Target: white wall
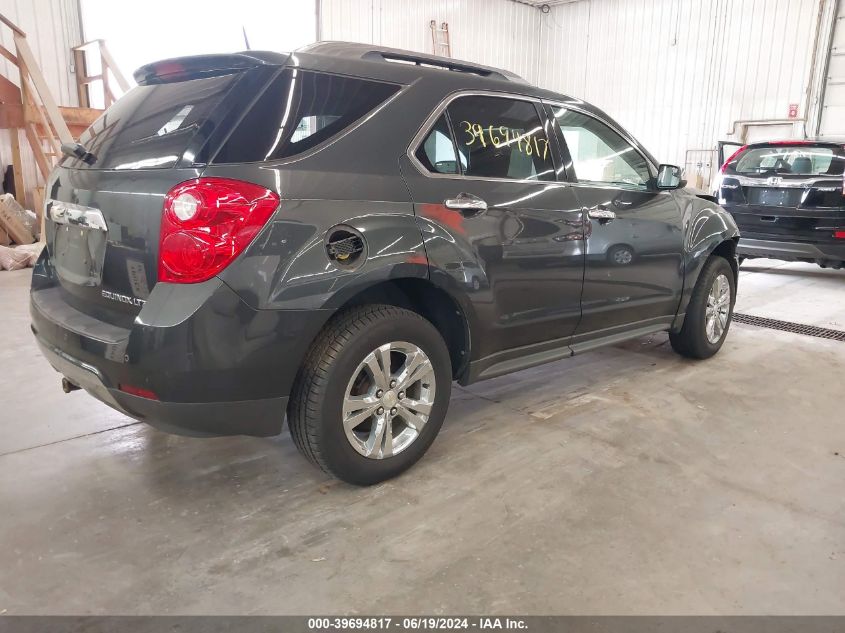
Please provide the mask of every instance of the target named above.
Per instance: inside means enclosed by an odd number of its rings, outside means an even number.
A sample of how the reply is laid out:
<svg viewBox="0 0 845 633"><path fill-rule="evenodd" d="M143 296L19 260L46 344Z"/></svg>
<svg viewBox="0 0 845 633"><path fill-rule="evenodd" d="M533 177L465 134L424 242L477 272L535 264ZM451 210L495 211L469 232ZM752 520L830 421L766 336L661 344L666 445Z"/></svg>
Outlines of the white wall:
<svg viewBox="0 0 845 633"><path fill-rule="evenodd" d="M239 0L236 4L229 0L146 0L139 2L124 0L81 0L84 31L86 39L104 38L118 66L132 85L132 73L144 64L171 57L212 53L245 51L244 30L251 49L287 52L316 41L316 0Z"/></svg>
<svg viewBox="0 0 845 633"><path fill-rule="evenodd" d="M78 106L75 76L72 69L73 59L71 48L82 43L77 0L0 0L0 12L24 31L42 72L58 104L65 106ZM28 187L43 184L26 140L21 133L24 177ZM0 130L0 164L4 170L11 161L10 130ZM16 66L0 56L0 73L19 86L19 73ZM0 43L14 53L15 49L11 30L4 25L0 25Z"/></svg>
<svg viewBox="0 0 845 633"><path fill-rule="evenodd" d="M738 139L744 127L733 123L740 120L789 119L789 104L798 104L798 118L806 117L813 104L807 94L821 0L588 0L555 6L542 19L540 56L553 62L544 66L538 81L543 86L583 98L608 111L660 159L684 165L687 150L712 148L718 140ZM803 135L804 124L798 123L775 126L751 126L750 133L757 137ZM695 152L688 157L694 162L708 155Z"/></svg>
<svg viewBox="0 0 845 633"><path fill-rule="evenodd" d="M799 103L799 117L810 116L809 132L814 134L819 92L832 22L834 0L581 0L552 6L550 14L511 0L320 0L321 39L360 41L433 53L429 21L449 22L453 57L506 68L542 86L588 100L605 109L663 161L685 164L688 150L712 148L718 140L727 138L735 120L788 117L789 103ZM253 48L288 51L316 38L316 0L241 0L233 14L229 0L207 0L201 13L195 12L196 4L171 0L146 0L143 4L105 0L83 0L86 39L104 37L127 76L141 63L172 55L243 49L241 27L245 25ZM31 44L58 101L64 105L77 105L69 49L80 42L77 0L0 0L0 10L30 34ZM8 135L0 136L0 162L8 162ZM754 133L789 134L793 125L780 128L758 128ZM708 161L710 153L689 154L691 173L697 160ZM0 70L17 81L7 62L0 57ZM0 37L8 48L12 42L5 26ZM796 124L793 132L802 133L802 124Z"/></svg>
<svg viewBox="0 0 845 633"><path fill-rule="evenodd" d="M828 53L826 63L822 66L824 87L821 106L819 135L837 138L845 138L845 0L840 0L830 49Z"/></svg>
<svg viewBox="0 0 845 633"><path fill-rule="evenodd" d="M816 89L806 96L816 38L828 38L832 0L581 0L553 5L549 13L508 0L322 0L322 39L346 39L432 52L429 20L448 21L451 30L453 57L504 67L541 86L584 99L606 110L663 161L684 164L689 157L688 171L695 172L695 163L712 160L712 151L687 154L687 150L712 149L718 140L729 140L734 121L749 119L787 119L791 102L799 104L799 117L814 116ZM751 130L754 135L802 135L803 123L778 127L758 127ZM706 173L698 181L707 183Z"/></svg>
<svg viewBox="0 0 845 633"><path fill-rule="evenodd" d="M321 40L357 41L429 53L434 53L429 25L431 20L449 23L452 57L507 69L531 80L537 75L540 12L535 8L506 0L321 0Z"/></svg>

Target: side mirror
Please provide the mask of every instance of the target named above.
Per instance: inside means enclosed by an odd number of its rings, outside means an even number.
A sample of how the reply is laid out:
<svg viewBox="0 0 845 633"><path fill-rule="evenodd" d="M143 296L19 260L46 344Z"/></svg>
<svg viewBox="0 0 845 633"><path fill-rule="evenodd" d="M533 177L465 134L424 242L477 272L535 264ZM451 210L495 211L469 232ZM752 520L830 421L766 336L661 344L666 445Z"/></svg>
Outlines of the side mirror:
<svg viewBox="0 0 845 633"><path fill-rule="evenodd" d="M656 180L656 185L658 189L667 190L677 189L682 187L686 184L682 179L682 172L679 166L665 164L661 164L658 169L658 174Z"/></svg>

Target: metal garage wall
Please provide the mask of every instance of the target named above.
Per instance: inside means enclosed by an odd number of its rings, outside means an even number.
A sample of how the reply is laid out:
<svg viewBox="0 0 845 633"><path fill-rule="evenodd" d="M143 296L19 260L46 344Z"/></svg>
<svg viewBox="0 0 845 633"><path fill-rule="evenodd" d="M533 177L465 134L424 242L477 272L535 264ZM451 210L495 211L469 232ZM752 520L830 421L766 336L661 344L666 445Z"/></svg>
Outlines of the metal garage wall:
<svg viewBox="0 0 845 633"><path fill-rule="evenodd" d="M508 69L532 81L536 80L538 40L541 13L535 8L508 0L321 0L321 39L356 41L433 53L429 23L433 19L439 24L445 21L449 25L452 53L453 57Z"/></svg>
<svg viewBox="0 0 845 633"><path fill-rule="evenodd" d="M50 88L59 105L78 106L75 78L73 74L71 47L82 44L82 37L79 16L78 0L0 0L0 12L12 21L27 34L28 41ZM4 171L11 159L9 130L1 130L0 135L0 162ZM36 169L30 151L24 151L24 178L30 185L36 182ZM4 58L0 58L0 72L19 86L18 69ZM0 42L8 49L14 52L14 45L10 29L3 25L0 29ZM29 147L22 134L21 139L22 147Z"/></svg>
<svg viewBox="0 0 845 633"><path fill-rule="evenodd" d="M713 157L707 152L719 139L737 139L745 133L746 137L801 136L804 122L789 123L790 104L798 104L798 118L805 118L813 96L808 94L815 41L825 27L820 12L826 0L586 0L552 7L541 23L541 56L545 61L539 83L556 90L585 98L612 114L662 160L685 164L693 172L698 162L705 163ZM784 125L741 124L737 121L783 120ZM707 174L698 180L707 182Z"/></svg>
<svg viewBox="0 0 845 633"><path fill-rule="evenodd" d="M819 91L813 80L826 55L834 0L594 0L550 1L549 13L511 0L321 0L321 39L351 39L432 53L429 20L448 21L452 37L452 56L507 68L544 87L586 99L607 110L664 161L686 165L692 182L705 187L716 167L713 149L717 141L796 136L815 132ZM797 120L790 121L790 104L798 104Z"/></svg>
<svg viewBox="0 0 845 633"><path fill-rule="evenodd" d="M827 63L825 67L822 106L820 114L820 121L819 136L845 138L845 0L839 0L838 7L835 17L835 26Z"/></svg>

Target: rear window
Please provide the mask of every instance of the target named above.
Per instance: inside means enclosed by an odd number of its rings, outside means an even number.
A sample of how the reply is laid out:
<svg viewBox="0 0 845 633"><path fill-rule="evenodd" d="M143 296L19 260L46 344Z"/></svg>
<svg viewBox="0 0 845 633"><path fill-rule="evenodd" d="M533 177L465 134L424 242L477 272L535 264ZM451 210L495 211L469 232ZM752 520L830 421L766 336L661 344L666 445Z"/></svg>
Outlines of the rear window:
<svg viewBox="0 0 845 633"><path fill-rule="evenodd" d="M798 175L807 176L824 175L841 176L845 170L845 152L842 148L827 146L799 145L785 145L751 148L742 153L732 166L736 173L746 175Z"/></svg>
<svg viewBox="0 0 845 633"><path fill-rule="evenodd" d="M114 169L170 168L175 166L198 131L208 134L213 126L211 119L215 110L240 76L229 74L174 83L167 83L134 87L105 112L80 138L80 143L98 158L91 167L81 161L68 157L63 159L63 165L75 168Z"/></svg>
<svg viewBox="0 0 845 633"><path fill-rule="evenodd" d="M335 136L365 116L397 92L399 85L287 68L274 80L243 118L215 157L213 163L229 163L252 162L287 158L304 152Z"/></svg>
<svg viewBox="0 0 845 633"><path fill-rule="evenodd" d="M454 129L462 174L469 177L486 177L525 180L554 180L555 176L547 137L534 103L507 98L482 96L459 97L446 108Z"/></svg>

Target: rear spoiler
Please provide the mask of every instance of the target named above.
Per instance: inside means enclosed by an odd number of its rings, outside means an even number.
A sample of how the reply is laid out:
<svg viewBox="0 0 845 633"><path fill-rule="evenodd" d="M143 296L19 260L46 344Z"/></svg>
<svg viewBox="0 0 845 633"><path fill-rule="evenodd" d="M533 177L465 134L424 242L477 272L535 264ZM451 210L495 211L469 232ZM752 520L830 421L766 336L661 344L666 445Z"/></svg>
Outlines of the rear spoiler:
<svg viewBox="0 0 845 633"><path fill-rule="evenodd" d="M139 86L177 82L200 78L232 74L263 66L282 66L289 60L289 55L258 51L245 53L200 55L166 59L142 66L132 74Z"/></svg>

